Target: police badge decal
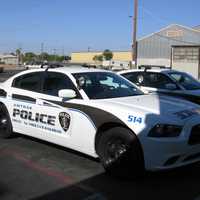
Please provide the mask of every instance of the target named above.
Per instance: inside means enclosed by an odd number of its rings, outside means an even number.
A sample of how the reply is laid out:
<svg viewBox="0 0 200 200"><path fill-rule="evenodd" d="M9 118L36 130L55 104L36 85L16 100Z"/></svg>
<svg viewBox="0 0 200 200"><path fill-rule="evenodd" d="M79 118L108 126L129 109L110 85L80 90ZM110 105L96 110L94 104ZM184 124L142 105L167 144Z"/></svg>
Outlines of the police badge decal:
<svg viewBox="0 0 200 200"><path fill-rule="evenodd" d="M66 133L67 131L68 130L70 125L70 121L71 119L69 114L64 112L63 112L59 114L59 121L61 126Z"/></svg>

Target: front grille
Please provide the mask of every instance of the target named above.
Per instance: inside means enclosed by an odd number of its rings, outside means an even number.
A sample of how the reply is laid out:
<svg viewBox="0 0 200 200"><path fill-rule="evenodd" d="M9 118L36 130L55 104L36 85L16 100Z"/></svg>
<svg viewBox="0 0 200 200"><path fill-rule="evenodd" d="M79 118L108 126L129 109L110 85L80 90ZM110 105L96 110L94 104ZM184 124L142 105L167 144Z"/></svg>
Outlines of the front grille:
<svg viewBox="0 0 200 200"><path fill-rule="evenodd" d="M191 145L193 145L200 144L200 125L197 125L193 127L191 133L189 140L189 142L187 142Z"/></svg>

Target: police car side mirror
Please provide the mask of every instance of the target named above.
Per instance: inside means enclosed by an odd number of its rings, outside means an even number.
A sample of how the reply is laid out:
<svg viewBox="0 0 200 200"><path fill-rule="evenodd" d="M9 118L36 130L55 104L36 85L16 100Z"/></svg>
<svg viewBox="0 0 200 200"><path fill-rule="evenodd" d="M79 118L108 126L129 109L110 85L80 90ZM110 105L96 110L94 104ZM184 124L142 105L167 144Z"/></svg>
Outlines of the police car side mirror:
<svg viewBox="0 0 200 200"><path fill-rule="evenodd" d="M176 84L170 83L168 84L166 84L165 87L166 89L171 90L176 90L177 88Z"/></svg>
<svg viewBox="0 0 200 200"><path fill-rule="evenodd" d="M77 96L75 91L71 89L61 89L63 90L59 90L58 95L60 98L67 99L71 99L76 97Z"/></svg>

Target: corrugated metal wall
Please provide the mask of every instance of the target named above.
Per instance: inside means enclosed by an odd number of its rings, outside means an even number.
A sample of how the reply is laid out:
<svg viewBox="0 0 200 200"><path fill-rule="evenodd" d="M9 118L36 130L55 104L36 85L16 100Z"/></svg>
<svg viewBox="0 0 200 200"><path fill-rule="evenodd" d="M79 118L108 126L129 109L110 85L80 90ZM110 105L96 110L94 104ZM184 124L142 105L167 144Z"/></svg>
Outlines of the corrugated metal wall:
<svg viewBox="0 0 200 200"><path fill-rule="evenodd" d="M139 39L138 46L138 58L155 59L157 58L162 59L170 59L171 55L171 46L176 45L196 45L200 44L200 32L181 26L177 25L172 25L164 29L159 32L155 33L140 40Z"/></svg>

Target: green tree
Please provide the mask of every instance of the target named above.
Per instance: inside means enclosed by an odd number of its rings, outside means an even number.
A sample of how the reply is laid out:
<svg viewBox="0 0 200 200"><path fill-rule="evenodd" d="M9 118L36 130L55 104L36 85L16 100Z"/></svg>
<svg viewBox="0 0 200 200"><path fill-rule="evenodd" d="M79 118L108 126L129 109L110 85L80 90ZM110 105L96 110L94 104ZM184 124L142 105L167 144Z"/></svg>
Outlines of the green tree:
<svg viewBox="0 0 200 200"><path fill-rule="evenodd" d="M24 54L23 58L23 62L30 62L36 60L37 60L37 55L32 52L28 52Z"/></svg>
<svg viewBox="0 0 200 200"><path fill-rule="evenodd" d="M22 59L21 49L19 48L20 49L16 49L16 53L18 60L18 65L21 63Z"/></svg>
<svg viewBox="0 0 200 200"><path fill-rule="evenodd" d="M104 61L103 60L103 55L95 55L93 58L94 61L97 62L99 61L100 62Z"/></svg>
<svg viewBox="0 0 200 200"><path fill-rule="evenodd" d="M65 56L65 60L67 61L71 60L71 56Z"/></svg>
<svg viewBox="0 0 200 200"><path fill-rule="evenodd" d="M16 55L19 56L20 56L21 52L21 49L16 49Z"/></svg>
<svg viewBox="0 0 200 200"><path fill-rule="evenodd" d="M56 61L61 62L63 62L65 58L64 56L57 56L56 59Z"/></svg>
<svg viewBox="0 0 200 200"><path fill-rule="evenodd" d="M103 58L106 60L111 60L113 58L113 54L112 51L111 51L108 49L106 49L103 53Z"/></svg>
<svg viewBox="0 0 200 200"><path fill-rule="evenodd" d="M62 62L67 59L68 60L69 60L72 58L68 56L52 55L45 52L38 55L32 52L28 52L24 54L23 58L23 62L41 61L43 61L54 62L52 61Z"/></svg>
<svg viewBox="0 0 200 200"><path fill-rule="evenodd" d="M46 60L47 62L49 58L49 54L45 52L41 53L39 56L40 60L45 61Z"/></svg>

